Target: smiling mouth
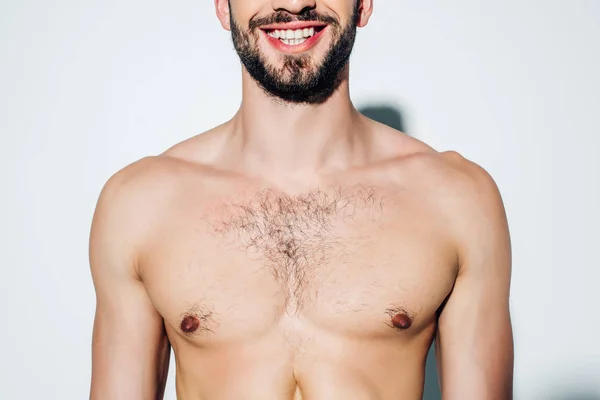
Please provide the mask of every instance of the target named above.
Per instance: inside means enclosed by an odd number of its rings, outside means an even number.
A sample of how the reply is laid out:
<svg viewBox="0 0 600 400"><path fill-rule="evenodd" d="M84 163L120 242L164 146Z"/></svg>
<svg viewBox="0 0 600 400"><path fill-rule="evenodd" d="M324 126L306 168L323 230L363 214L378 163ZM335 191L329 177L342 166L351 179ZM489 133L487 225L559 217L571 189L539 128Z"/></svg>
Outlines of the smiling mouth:
<svg viewBox="0 0 600 400"><path fill-rule="evenodd" d="M327 26L314 26L314 27L299 29L292 30L292 29L283 30L277 29L265 29L265 32L271 37L279 40L283 43L287 45L299 45L305 42L309 39L316 35L323 30Z"/></svg>

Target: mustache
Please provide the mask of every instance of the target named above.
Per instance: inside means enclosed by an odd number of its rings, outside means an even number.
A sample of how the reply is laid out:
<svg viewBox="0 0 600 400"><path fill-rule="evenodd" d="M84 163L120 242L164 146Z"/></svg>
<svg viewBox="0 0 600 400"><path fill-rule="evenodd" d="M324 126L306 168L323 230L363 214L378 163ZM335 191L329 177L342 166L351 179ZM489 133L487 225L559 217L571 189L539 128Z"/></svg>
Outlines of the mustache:
<svg viewBox="0 0 600 400"><path fill-rule="evenodd" d="M313 22L318 22L333 25L339 25L339 22L334 18L330 16L322 14L313 9L304 11L299 14L295 14L293 15L284 11L280 11L264 17L256 17L249 21L249 28L251 31L267 25L282 23L287 23L299 21L306 22L308 21Z"/></svg>

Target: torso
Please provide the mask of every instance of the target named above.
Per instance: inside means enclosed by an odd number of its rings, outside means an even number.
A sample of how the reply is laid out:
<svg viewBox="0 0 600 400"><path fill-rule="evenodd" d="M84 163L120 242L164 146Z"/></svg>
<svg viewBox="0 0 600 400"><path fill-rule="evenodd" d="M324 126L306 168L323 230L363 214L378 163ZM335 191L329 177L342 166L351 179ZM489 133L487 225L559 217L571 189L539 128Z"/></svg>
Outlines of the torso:
<svg viewBox="0 0 600 400"><path fill-rule="evenodd" d="M164 318L166 330L177 360L177 391L179 400L258 399L289 400L380 399L421 399L425 359L435 333L437 312L450 292L457 274L457 255L447 217L440 209L438 173L415 165L421 161L408 157L377 169L340 175L305 193L289 195L250 180L176 167L168 199L157 206L156 223L144 244L138 270L154 306Z"/></svg>

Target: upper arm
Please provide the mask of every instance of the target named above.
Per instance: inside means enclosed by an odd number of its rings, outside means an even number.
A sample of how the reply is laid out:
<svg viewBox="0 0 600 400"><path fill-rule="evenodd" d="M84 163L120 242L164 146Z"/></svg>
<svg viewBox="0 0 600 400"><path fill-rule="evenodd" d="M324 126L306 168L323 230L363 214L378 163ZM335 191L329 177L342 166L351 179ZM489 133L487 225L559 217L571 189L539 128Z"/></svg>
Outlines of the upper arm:
<svg viewBox="0 0 600 400"><path fill-rule="evenodd" d="M503 204L496 184L483 169L461 158L459 162L463 181L459 185L459 205L453 208L453 224L456 228L459 256L459 272L453 289L440 315L436 343L442 393L444 400L460 399L495 400L512 400L513 359L513 340L509 306L509 297L511 273L511 248L507 221Z"/></svg>
<svg viewBox="0 0 600 400"><path fill-rule="evenodd" d="M93 220L90 241L90 262L97 300L92 343L92 366L91 399L124 399L129 400L162 398L168 363L170 349L164 330L163 320L154 308L136 271L136 254L144 226L136 219L140 205L135 203L135 196L131 193L137 189L131 187L128 172L122 171L109 181L101 194Z"/></svg>

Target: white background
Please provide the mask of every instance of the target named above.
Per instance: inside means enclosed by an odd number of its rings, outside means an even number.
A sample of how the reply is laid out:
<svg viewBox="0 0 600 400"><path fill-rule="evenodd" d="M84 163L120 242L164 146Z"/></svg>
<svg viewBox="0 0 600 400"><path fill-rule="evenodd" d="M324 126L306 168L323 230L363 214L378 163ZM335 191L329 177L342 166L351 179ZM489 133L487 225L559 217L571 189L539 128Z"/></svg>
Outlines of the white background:
<svg viewBox="0 0 600 400"><path fill-rule="evenodd" d="M0 399L86 399L90 377L90 342L95 300L87 258L87 243L92 212L103 183L117 170L142 156L160 153L172 144L223 122L233 114L240 102L240 67L227 33L219 27L211 1L101 0L1 0L0 5L0 319ZM515 399L600 399L600 269L599 244L600 164L597 158L600 129L600 0L407 1L379 0L369 26L360 31L352 61L352 96L357 106L386 106L400 111L407 132L441 150L454 149L486 168L496 179L504 198L513 237L514 266L511 302L516 345ZM174 399L172 368L167 398Z"/></svg>

